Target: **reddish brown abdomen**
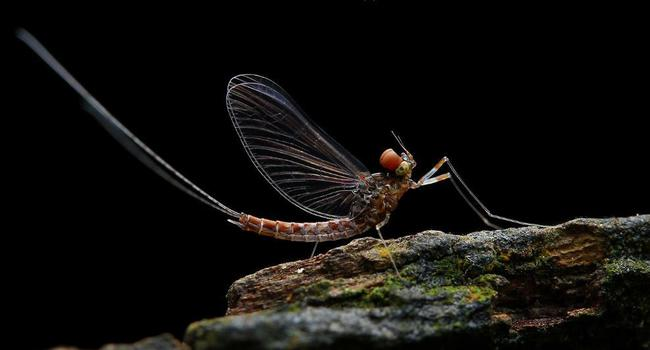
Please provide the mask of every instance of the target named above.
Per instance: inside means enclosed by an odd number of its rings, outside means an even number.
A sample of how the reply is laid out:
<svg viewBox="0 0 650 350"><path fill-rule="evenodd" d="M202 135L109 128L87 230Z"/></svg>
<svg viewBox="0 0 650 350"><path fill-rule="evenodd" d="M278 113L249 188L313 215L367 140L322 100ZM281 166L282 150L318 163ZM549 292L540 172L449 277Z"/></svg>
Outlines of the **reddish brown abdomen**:
<svg viewBox="0 0 650 350"><path fill-rule="evenodd" d="M243 230L253 232L278 239L312 242L336 240L350 237L362 233L367 229L366 225L358 225L354 220L348 219L336 219L328 221L295 223L265 219L246 214L241 214L239 220L240 228Z"/></svg>

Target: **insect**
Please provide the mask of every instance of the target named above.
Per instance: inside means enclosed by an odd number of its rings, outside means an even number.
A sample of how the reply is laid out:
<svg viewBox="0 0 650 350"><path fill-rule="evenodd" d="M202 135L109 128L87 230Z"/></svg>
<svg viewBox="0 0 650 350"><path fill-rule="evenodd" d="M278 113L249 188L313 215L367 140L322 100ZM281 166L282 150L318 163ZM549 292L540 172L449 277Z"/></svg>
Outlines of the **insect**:
<svg viewBox="0 0 650 350"><path fill-rule="evenodd" d="M237 75L230 80L227 88L226 105L234 127L250 160L266 180L285 198L299 208L324 220L312 222L291 222L263 218L233 210L214 198L189 180L165 161L126 128L105 108L26 30L18 30L17 37L25 43L82 97L83 105L117 141L144 164L166 180L191 196L228 216L228 221L243 230L278 239L316 243L312 252L312 257L318 242L343 239L355 236L374 228L385 245L381 230L406 192L449 179L463 198L488 226L495 227L486 217L523 225L533 224L492 214L474 194L460 177L448 158L444 157L416 181L411 178L417 162L399 137L393 134L401 149L399 153L388 147L378 159L384 171L370 173L362 163L318 126L312 122L284 90L274 82L262 76L251 74ZM444 164L450 172L437 174ZM389 255L393 266L399 275L394 259ZM470 198L479 206L474 205Z"/></svg>

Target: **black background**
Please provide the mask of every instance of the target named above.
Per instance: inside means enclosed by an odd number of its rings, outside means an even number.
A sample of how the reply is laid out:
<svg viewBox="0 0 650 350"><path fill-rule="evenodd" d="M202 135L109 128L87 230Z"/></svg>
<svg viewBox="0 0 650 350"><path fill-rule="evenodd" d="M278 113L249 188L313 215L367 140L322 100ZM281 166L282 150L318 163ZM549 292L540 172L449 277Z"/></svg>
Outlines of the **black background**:
<svg viewBox="0 0 650 350"><path fill-rule="evenodd" d="M374 171L379 171L378 157L385 148L397 146L388 131L397 130L418 161L417 176L447 154L478 196L497 214L551 225L577 217L625 216L650 212L648 159L647 44L636 9L583 8L575 9L462 8L456 9L394 7L382 2L360 2L335 8L255 5L205 7L159 5L143 8L98 3L95 7L27 7L17 9L3 31L6 86L3 130L6 219L3 231L3 280L12 328L9 335L23 348L42 348L65 343L94 348L105 342L128 342L167 331L180 337L190 321L224 315L226 289L236 279L270 265L308 257L312 245L270 239L239 231L224 221L225 217L166 184L125 152L91 117L80 109L77 96L32 53L12 37L16 26L28 28L102 103L147 144L193 181L234 209L269 218L293 221L315 220L288 203L266 183L246 157L224 108L226 81L237 73L256 73L270 77L287 90L312 119ZM459 233L485 228L447 182L408 193L383 233L388 239L430 228ZM345 242L322 245L321 252Z"/></svg>

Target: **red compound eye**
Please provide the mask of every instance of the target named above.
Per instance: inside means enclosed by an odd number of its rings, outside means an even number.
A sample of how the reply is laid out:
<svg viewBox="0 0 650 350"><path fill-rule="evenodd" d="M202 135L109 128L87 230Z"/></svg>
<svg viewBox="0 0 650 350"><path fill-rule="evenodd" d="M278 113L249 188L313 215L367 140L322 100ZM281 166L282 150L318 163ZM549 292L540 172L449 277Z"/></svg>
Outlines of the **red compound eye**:
<svg viewBox="0 0 650 350"><path fill-rule="evenodd" d="M398 168L403 159L391 148L385 150L382 154L380 158L380 163L386 170L393 171Z"/></svg>

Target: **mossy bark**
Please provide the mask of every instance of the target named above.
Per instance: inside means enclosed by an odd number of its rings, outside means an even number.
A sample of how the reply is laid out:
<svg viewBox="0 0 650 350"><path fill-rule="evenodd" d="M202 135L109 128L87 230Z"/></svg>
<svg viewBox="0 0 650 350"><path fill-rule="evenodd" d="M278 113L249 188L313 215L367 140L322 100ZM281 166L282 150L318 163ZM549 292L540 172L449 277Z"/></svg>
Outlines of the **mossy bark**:
<svg viewBox="0 0 650 350"><path fill-rule="evenodd" d="M302 349L374 347L378 348L442 346L446 348L460 348L470 345L498 348L543 348L556 345L568 345L579 348L650 347L650 215L616 219L579 219L551 228L530 227L478 232L461 236L429 231L388 241L388 247L401 271L402 279L394 275L386 249L377 239L362 238L313 258L270 267L236 281L228 292L228 316L194 323L188 328L185 340L193 349L260 348L265 349L298 348Z"/></svg>

